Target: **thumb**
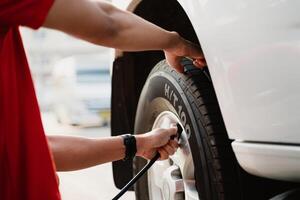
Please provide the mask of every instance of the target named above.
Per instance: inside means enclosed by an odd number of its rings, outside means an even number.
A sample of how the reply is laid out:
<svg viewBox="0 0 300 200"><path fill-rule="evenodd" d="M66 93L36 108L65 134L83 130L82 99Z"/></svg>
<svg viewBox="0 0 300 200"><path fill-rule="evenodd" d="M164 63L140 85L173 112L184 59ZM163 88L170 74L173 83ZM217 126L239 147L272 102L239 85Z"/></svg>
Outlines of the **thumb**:
<svg viewBox="0 0 300 200"><path fill-rule="evenodd" d="M177 126L175 126L177 125L173 126L170 128L168 130L169 137L174 136L176 136L177 132Z"/></svg>

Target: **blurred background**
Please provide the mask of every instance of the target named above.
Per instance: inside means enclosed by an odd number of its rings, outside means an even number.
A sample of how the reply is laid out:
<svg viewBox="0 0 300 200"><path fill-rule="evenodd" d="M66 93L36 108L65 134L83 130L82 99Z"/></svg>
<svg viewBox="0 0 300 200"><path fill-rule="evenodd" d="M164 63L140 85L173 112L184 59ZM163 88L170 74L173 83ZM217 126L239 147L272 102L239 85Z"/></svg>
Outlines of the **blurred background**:
<svg viewBox="0 0 300 200"><path fill-rule="evenodd" d="M46 134L65 134L89 137L105 137L110 136L110 114L111 80L110 69L113 56L112 50L87 43L76 39L62 33L46 29L41 29L37 31L33 31L24 27L21 31L34 82ZM60 188L63 200L96 200L111 199L118 191L113 182L111 163L109 163L87 169L73 172L58 172L60 180ZM122 199L133 200L134 196L133 192L128 192Z"/></svg>

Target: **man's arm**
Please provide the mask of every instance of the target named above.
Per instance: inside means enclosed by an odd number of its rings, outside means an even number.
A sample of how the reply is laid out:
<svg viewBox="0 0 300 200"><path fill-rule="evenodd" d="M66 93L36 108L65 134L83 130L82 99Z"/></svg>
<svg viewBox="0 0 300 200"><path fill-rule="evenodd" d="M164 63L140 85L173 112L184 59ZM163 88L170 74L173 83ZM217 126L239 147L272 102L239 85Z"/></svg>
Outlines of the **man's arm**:
<svg viewBox="0 0 300 200"><path fill-rule="evenodd" d="M180 67L179 58L183 56L188 56L197 60L195 64L200 67L205 65L205 61L203 59L203 55L199 47L183 39L175 32L169 32L129 12L121 10L108 3L102 1L80 0L55 0L53 7L51 8L45 21L44 26L50 28L62 31L87 41L100 45L130 51L153 50L164 50L166 54L167 59L172 66L176 68Z"/></svg>
<svg viewBox="0 0 300 200"><path fill-rule="evenodd" d="M81 137L67 136L48 136L48 141L56 167L57 171L69 171L82 169L100 164L117 160L123 159L125 155L125 147L123 143L123 139L121 136L93 139ZM176 134L177 128L176 127L168 129L157 129L145 134L137 135L136 134L137 156L143 157L150 160L154 155L157 150L160 154L162 159L166 159L176 151L178 145L176 140L170 140L171 136Z"/></svg>

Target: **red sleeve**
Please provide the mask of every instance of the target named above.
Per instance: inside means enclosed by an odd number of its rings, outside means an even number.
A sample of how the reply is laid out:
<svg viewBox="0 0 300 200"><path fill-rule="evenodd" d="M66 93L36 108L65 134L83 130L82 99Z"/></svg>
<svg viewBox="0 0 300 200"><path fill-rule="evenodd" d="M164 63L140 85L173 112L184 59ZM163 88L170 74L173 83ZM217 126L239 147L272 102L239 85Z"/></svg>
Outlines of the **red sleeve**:
<svg viewBox="0 0 300 200"><path fill-rule="evenodd" d="M46 17L48 12L52 5L54 0L0 0L0 27L6 26L16 26L21 25L30 27L36 29L40 27L43 23Z"/></svg>

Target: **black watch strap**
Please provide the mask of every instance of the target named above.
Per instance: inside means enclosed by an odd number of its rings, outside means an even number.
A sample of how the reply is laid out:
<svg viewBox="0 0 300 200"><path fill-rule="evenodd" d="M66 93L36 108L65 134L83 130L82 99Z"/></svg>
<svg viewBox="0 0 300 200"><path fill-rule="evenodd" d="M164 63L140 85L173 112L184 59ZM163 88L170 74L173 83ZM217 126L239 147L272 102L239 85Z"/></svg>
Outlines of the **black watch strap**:
<svg viewBox="0 0 300 200"><path fill-rule="evenodd" d="M124 160L133 159L135 157L137 150L136 144L136 140L134 136L130 134L125 134L127 135L122 135L123 141L125 148L125 156L123 160L126 161Z"/></svg>

